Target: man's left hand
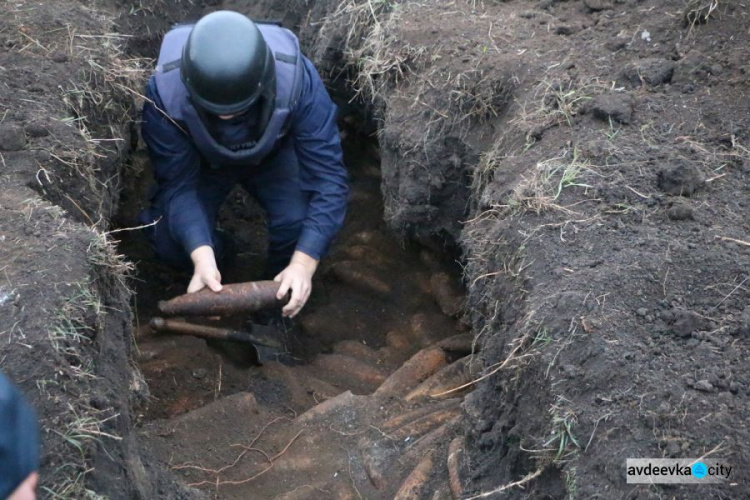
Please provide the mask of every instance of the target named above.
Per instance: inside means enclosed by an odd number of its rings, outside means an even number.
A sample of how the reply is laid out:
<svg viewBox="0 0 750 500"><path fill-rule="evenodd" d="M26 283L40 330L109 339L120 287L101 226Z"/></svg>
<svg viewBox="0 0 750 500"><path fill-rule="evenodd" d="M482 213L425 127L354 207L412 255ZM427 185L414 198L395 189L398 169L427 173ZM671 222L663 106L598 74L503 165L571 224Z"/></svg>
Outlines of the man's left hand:
<svg viewBox="0 0 750 500"><path fill-rule="evenodd" d="M281 284L277 294L277 299L282 300L290 289L292 293L290 301L286 304L282 310L283 317L293 317L297 315L306 303L311 293L312 287L312 279L318 264L317 260L300 251L295 251L289 265L273 279Z"/></svg>

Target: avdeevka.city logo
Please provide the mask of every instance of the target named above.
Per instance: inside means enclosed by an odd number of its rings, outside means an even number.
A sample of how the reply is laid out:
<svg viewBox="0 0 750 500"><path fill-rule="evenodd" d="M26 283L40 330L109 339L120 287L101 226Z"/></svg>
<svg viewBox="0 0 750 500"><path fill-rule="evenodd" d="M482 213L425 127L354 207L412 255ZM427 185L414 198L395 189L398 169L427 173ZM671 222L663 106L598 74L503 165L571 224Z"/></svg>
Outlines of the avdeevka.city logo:
<svg viewBox="0 0 750 500"><path fill-rule="evenodd" d="M704 477L708 474L708 469L706 465L702 462L697 462L692 465L691 470L691 475L696 478L700 479Z"/></svg>
<svg viewBox="0 0 750 500"><path fill-rule="evenodd" d="M626 459L626 481L630 484L719 484L729 482L732 472L732 468L724 459L691 459L687 458L671 459L645 458L641 459Z"/></svg>

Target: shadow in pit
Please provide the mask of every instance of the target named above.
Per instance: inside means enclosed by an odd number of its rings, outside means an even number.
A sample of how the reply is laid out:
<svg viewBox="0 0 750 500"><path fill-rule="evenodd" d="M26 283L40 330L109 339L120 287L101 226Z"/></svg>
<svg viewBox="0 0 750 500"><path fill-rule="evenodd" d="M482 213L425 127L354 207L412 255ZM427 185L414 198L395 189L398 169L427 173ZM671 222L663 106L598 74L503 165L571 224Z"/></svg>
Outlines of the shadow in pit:
<svg viewBox="0 0 750 500"><path fill-rule="evenodd" d="M312 296L285 342L297 362L311 363L318 377L331 386L361 394L375 390L366 383L352 383L351 374L357 367L339 365L335 346L345 341L375 350L398 340L400 330L420 330L420 334L438 339L452 335L463 326L444 314L432 290L433 286L457 289L456 269L450 269L450 259L397 241L385 228L380 190L379 152L374 141L348 129L344 135L345 160L349 170L351 191L346 224L314 279ZM288 383L278 376L279 368L272 366L254 367L255 354L251 347L225 342L207 342L200 339L152 332L148 321L157 314L157 302L184 293L190 278L189 273L176 271L155 260L143 233L136 230L121 233L120 251L136 264L135 291L136 336L140 367L148 383L152 400L145 414L147 419L170 417L202 406L218 398L240 392L254 392L259 404L279 408L307 409L293 395ZM219 226L233 235L239 252L233 268L222 270L224 283L258 280L261 276L266 250L266 232L263 211L251 197L238 188L230 194L222 209ZM133 227L138 213L145 205L152 179L146 151L137 151L126 172L127 184L123 192L117 222L120 227ZM204 323L245 330L247 317L235 317ZM345 118L346 124L359 123L350 116ZM461 301L460 293L453 292L455 302Z"/></svg>

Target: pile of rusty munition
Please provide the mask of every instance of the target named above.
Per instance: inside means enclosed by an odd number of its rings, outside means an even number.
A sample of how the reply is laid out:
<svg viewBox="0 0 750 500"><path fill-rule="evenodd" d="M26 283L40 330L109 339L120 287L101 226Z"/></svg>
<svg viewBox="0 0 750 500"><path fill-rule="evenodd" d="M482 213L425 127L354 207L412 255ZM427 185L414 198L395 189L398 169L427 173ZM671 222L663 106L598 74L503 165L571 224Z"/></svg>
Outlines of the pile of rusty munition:
<svg viewBox="0 0 750 500"><path fill-rule="evenodd" d="M265 309L284 306L289 297L279 301L276 297L280 284L271 280L224 285L219 293L207 289L194 293L182 295L167 301L160 301L157 306L161 314L165 316L228 316L259 311ZM195 336L208 339L217 339L270 347L281 347L281 343L265 336L261 337L246 332L223 328L194 324L179 320L156 317L151 320L150 327L156 331Z"/></svg>

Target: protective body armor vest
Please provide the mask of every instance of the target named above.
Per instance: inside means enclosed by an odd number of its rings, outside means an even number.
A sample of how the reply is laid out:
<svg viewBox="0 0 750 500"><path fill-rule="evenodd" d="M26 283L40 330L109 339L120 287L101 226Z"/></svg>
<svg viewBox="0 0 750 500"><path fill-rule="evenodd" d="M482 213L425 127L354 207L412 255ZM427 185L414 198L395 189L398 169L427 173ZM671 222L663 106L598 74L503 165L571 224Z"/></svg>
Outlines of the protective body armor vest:
<svg viewBox="0 0 750 500"><path fill-rule="evenodd" d="M276 95L274 108L262 134L255 143L245 145L241 148L228 148L215 140L191 102L188 91L180 77L180 60L183 48L194 25L184 25L176 26L165 35L161 46L155 74L157 88L167 115L189 134L200 153L213 165L258 165L274 148L287 133L290 125L290 117L298 102L301 89L304 70L298 39L291 31L276 25L258 23L257 25L276 60Z"/></svg>

